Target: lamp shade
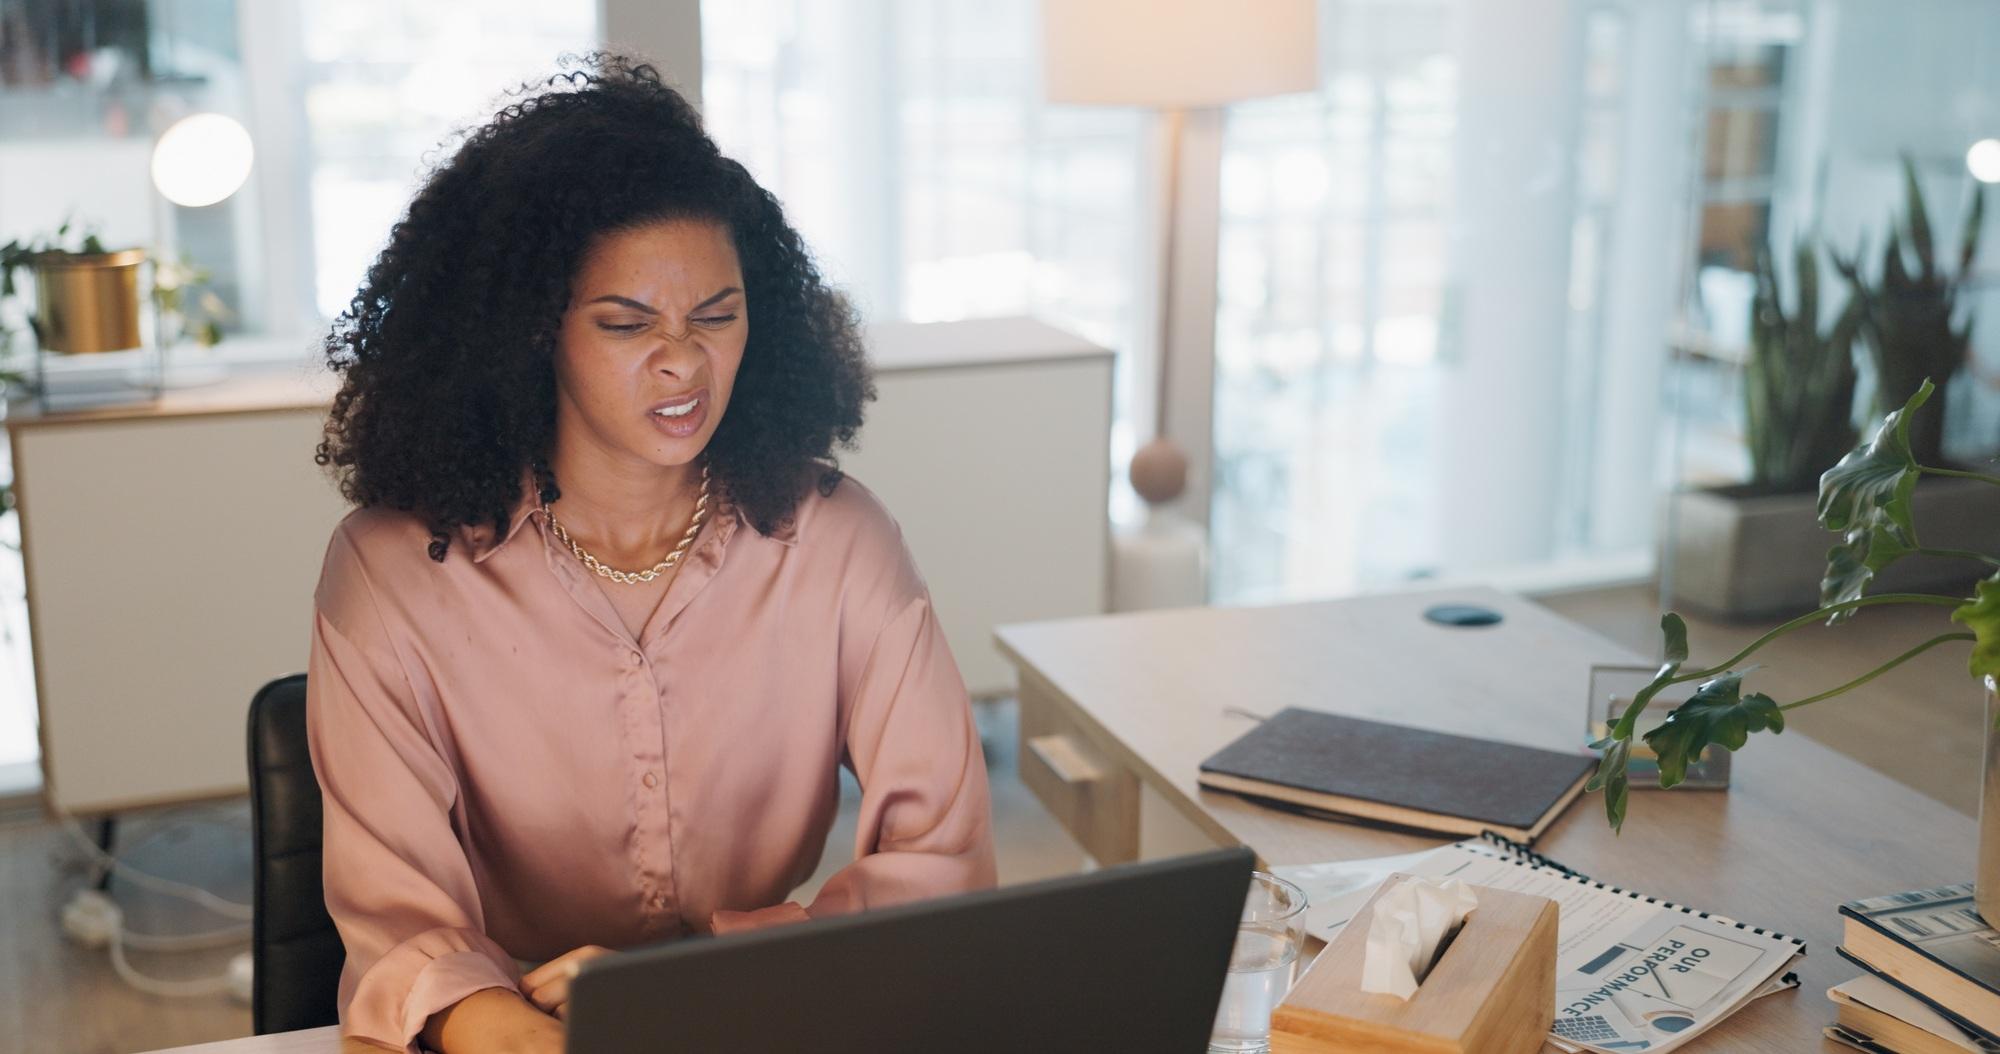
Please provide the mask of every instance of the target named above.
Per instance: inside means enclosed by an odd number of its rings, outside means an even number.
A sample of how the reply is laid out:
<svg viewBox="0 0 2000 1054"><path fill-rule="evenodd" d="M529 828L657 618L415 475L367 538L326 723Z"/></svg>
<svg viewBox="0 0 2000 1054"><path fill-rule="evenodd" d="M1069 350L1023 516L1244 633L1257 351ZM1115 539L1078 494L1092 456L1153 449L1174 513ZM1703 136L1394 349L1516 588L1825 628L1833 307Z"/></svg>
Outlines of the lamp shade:
<svg viewBox="0 0 2000 1054"><path fill-rule="evenodd" d="M1178 109L1218 106L1245 99L1311 90L1317 87L1316 0L1045 0L1042 6L1046 89L1049 101L1101 105L1133 105Z"/></svg>
<svg viewBox="0 0 2000 1054"><path fill-rule="evenodd" d="M227 199L243 185L251 169L254 152L250 136L240 123L222 114L200 113L178 120L159 137L152 154L151 171L156 188L171 202L186 207L205 207Z"/></svg>

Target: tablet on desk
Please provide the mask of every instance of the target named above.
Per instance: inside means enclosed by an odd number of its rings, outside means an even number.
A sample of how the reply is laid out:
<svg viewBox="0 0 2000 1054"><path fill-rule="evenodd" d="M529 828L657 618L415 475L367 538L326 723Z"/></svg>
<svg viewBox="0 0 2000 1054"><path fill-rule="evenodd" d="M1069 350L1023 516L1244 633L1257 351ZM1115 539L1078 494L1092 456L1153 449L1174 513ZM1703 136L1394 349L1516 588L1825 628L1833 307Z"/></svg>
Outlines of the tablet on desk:
<svg viewBox="0 0 2000 1054"><path fill-rule="evenodd" d="M634 1054L672 1049L830 1054L911 1050L980 1052L1137 1050L1201 1052L1209 1036L1254 861L1252 851L1238 847L782 927L657 945L589 961L572 984L567 1048L575 1054Z"/></svg>

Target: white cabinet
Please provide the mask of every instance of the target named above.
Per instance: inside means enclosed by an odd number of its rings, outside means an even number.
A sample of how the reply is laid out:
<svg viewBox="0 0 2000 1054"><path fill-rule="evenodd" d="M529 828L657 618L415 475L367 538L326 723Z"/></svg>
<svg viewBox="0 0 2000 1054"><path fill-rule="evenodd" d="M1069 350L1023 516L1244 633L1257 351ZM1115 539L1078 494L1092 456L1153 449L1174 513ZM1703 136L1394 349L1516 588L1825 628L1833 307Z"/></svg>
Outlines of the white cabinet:
<svg viewBox="0 0 2000 1054"><path fill-rule="evenodd" d="M48 415L9 412L39 703L45 796L51 805L79 813L242 793L246 787L246 716L250 697L268 679L305 669L313 590L329 536L346 508L313 461L329 385L292 373L170 393L159 405Z"/></svg>
<svg viewBox="0 0 2000 1054"><path fill-rule="evenodd" d="M333 379L304 367L175 392L156 404L47 415L19 409L9 420L21 512L48 801L78 814L240 793L246 788L245 715L252 693L267 680L305 669L311 598L328 537L346 507L312 459ZM1106 598L1111 352L1029 319L886 325L870 330L880 400L869 405L859 452L842 454L842 466L880 496L904 528L968 686L977 695L1011 690L1013 675L990 641L995 624L1102 612Z"/></svg>
<svg viewBox="0 0 2000 1054"><path fill-rule="evenodd" d="M1112 353L1054 327L1025 318L875 326L869 334L880 399L869 407L858 452L841 455L841 466L878 494L898 521L923 574L961 672L974 696L1012 692L1015 673L992 643L992 628L1010 622L1102 613L1107 609Z"/></svg>

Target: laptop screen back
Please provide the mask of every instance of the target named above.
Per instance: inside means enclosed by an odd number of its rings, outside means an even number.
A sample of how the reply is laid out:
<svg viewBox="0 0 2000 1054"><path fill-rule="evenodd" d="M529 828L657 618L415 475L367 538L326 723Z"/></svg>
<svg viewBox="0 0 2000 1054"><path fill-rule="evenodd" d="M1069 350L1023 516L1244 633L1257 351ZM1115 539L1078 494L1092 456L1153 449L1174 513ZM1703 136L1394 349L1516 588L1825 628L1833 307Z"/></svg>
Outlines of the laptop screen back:
<svg viewBox="0 0 2000 1054"><path fill-rule="evenodd" d="M674 1050L754 1051L763 1054L911 1051L1203 1051L1216 1009L1254 858L1248 849L1234 848L718 938L691 938L590 961L573 984L568 1030L572 1054L620 1054Z"/></svg>

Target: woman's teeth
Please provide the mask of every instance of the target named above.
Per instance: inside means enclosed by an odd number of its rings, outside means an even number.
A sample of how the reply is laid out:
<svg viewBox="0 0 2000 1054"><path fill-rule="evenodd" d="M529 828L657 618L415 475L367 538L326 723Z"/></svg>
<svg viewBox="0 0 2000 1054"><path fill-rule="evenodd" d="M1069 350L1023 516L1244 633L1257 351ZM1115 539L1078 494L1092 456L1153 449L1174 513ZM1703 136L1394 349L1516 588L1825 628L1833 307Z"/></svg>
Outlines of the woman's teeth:
<svg viewBox="0 0 2000 1054"><path fill-rule="evenodd" d="M662 409L654 411L657 415L665 417L680 417L692 412L700 402L699 398L681 405Z"/></svg>

